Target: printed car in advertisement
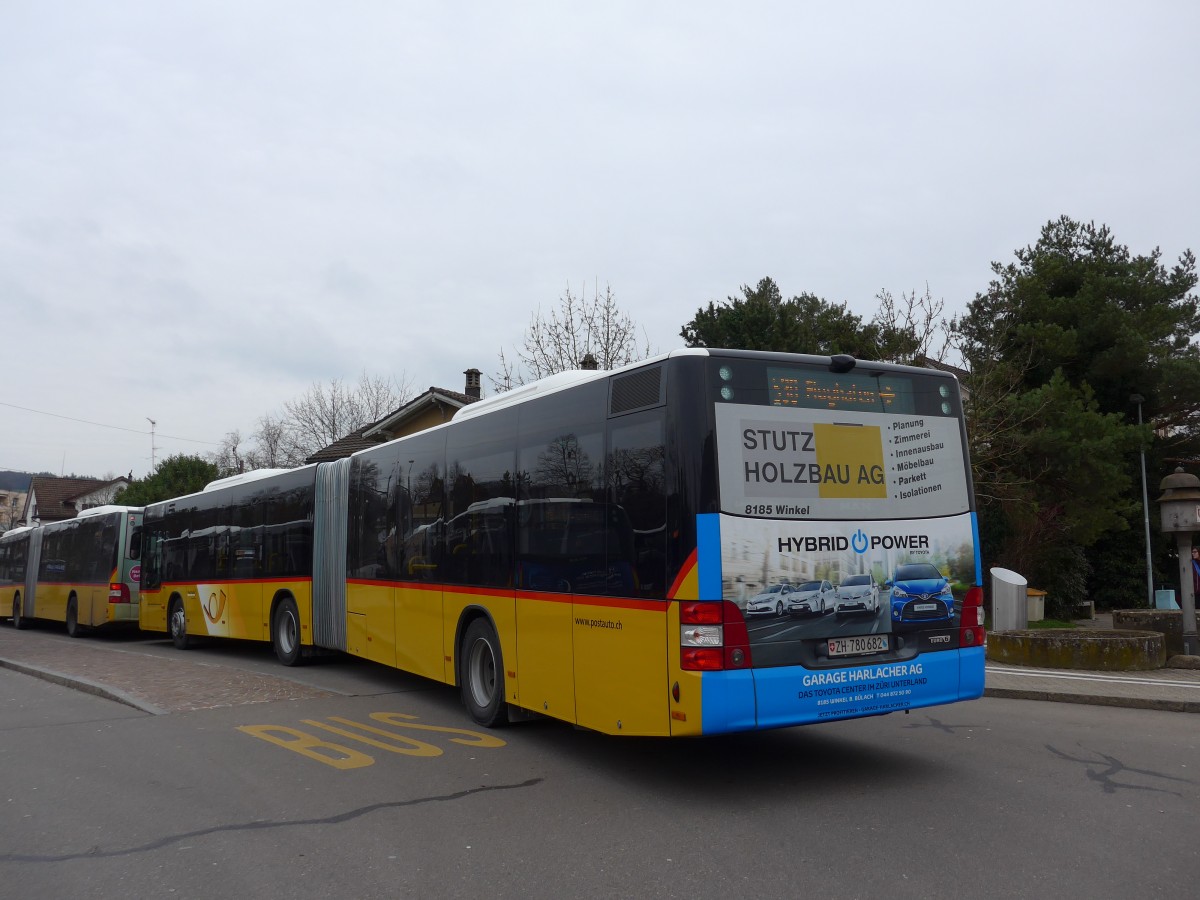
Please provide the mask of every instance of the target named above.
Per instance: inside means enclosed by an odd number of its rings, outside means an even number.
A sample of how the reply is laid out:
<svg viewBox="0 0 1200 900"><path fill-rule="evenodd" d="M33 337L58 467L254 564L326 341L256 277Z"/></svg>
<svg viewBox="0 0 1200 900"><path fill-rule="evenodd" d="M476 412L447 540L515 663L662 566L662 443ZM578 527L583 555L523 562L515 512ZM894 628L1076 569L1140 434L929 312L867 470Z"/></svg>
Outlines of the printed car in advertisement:
<svg viewBox="0 0 1200 900"><path fill-rule="evenodd" d="M836 591L835 614L841 616L856 613L877 613L879 609L879 586L869 574L849 575L841 581Z"/></svg>
<svg viewBox="0 0 1200 900"><path fill-rule="evenodd" d="M927 563L912 563L897 566L893 576L889 582L892 620L894 626L916 625L924 623L946 622L952 619L954 614L954 601L949 581L934 565Z"/></svg>
<svg viewBox="0 0 1200 900"><path fill-rule="evenodd" d="M762 592L747 600L744 611L747 616L768 615L783 616L787 610L792 587L787 583L780 583L768 587Z"/></svg>
<svg viewBox="0 0 1200 900"><path fill-rule="evenodd" d="M830 580L813 580L803 582L796 586L790 593L787 605L789 615L797 616L806 615L815 615L822 616L829 612L833 611L836 598L836 594Z"/></svg>

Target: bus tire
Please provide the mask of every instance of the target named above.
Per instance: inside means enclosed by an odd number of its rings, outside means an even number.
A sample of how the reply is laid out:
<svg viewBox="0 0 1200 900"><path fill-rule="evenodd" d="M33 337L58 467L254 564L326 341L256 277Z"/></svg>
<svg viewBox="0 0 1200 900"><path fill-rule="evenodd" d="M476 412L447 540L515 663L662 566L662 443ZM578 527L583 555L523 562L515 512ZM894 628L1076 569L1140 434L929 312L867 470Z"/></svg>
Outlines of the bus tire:
<svg viewBox="0 0 1200 900"><path fill-rule="evenodd" d="M68 601L65 618L66 631L69 637L76 638L81 636L83 631L78 621L78 604L76 595L72 594Z"/></svg>
<svg viewBox="0 0 1200 900"><path fill-rule="evenodd" d="M486 618L477 618L470 623L464 634L460 651L460 685L463 702L474 722L489 728L500 727L508 722L508 707L505 701L504 673L501 647L494 628Z"/></svg>
<svg viewBox="0 0 1200 900"><path fill-rule="evenodd" d="M286 666L295 666L300 664L303 658L300 636L301 632L297 607L295 601L287 596L279 602L272 617L271 634L272 647L279 662Z"/></svg>
<svg viewBox="0 0 1200 900"><path fill-rule="evenodd" d="M180 650L187 650L192 643L187 632L187 619L182 599L176 596L171 599L168 608L167 621L169 632L175 647Z"/></svg>
<svg viewBox="0 0 1200 900"><path fill-rule="evenodd" d="M15 629L20 630L24 629L29 625L22 614L22 603L20 594L16 593L14 597L12 612L12 624Z"/></svg>

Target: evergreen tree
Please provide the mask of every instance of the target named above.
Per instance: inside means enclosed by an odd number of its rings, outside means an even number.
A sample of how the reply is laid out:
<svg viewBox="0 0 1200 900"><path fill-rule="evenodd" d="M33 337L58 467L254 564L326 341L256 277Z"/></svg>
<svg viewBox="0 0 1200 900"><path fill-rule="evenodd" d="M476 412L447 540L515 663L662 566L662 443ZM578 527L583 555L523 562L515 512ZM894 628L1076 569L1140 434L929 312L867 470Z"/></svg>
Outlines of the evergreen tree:
<svg viewBox="0 0 1200 900"><path fill-rule="evenodd" d="M1200 357L1192 341L1200 329L1194 256L1188 251L1168 270L1158 250L1139 257L1115 242L1108 228L1061 218L1045 225L1036 244L1017 251L1015 263L993 263L994 278L987 293L978 295L953 327L971 375L968 423L983 530L985 560L1020 571L1065 607L1090 595L1108 605L1135 605L1146 599L1144 566L1130 568L1139 548L1142 516L1138 450L1148 450L1148 472L1163 472L1166 457L1194 457L1200 446ZM1145 425L1138 427L1133 395L1142 395ZM1124 592L1135 582L1144 587L1132 596L1115 596L1114 585Z"/></svg>
<svg viewBox="0 0 1200 900"><path fill-rule="evenodd" d="M729 297L721 304L710 301L679 332L688 346L778 351L823 355L848 354L860 359L911 363L931 343L931 331L937 327L942 304L930 295L902 295L903 304L898 305L886 290L877 295L880 311L868 323L845 306L829 302L808 292L785 300L777 284L769 277L761 279L754 288L743 284L741 297Z"/></svg>
<svg viewBox="0 0 1200 900"><path fill-rule="evenodd" d="M200 491L210 482L220 477L216 464L199 456L176 454L162 461L155 470L144 478L135 480L115 497L113 503L129 506L143 506L163 500L183 496Z"/></svg>

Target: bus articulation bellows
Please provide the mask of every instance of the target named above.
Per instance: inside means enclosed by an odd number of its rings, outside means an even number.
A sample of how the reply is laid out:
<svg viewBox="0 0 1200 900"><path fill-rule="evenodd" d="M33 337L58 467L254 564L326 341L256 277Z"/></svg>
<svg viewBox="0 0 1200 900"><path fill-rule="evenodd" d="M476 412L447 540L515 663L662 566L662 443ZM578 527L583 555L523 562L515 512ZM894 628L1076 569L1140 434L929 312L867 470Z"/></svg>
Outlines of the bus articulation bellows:
<svg viewBox="0 0 1200 900"><path fill-rule="evenodd" d="M451 422L332 462L226 479L199 493L147 506L145 512L140 627L169 634L180 648L202 635L271 641L281 662L295 665L316 648L342 651L459 687L468 712L481 725L500 725L515 707L614 735L704 735L873 715L979 697L983 690L984 648L976 516L958 383L945 372L834 357L697 349L678 351L612 372L567 372L464 407Z"/></svg>

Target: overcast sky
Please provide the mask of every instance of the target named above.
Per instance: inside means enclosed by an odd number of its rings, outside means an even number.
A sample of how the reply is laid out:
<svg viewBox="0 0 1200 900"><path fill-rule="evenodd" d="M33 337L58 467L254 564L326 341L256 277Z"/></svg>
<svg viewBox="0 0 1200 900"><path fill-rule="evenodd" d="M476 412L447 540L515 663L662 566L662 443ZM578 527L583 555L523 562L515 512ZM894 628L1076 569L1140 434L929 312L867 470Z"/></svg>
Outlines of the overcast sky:
<svg viewBox="0 0 1200 900"><path fill-rule="evenodd" d="M220 2L0 0L0 469L146 474L151 452L148 417L157 421L157 454L211 452L227 431L254 432L256 421L317 382L369 373L461 390L465 368L497 372L499 350L518 345L534 311L554 307L564 290L609 286L660 352L681 346L680 329L701 307L771 275L787 297L809 291L870 319L880 290L930 292L956 312L989 283L991 261L1008 261L1058 215L1106 223L1133 252L1200 250L1200 3L1187 2L815 3L755 2L519 3L251 0Z"/></svg>

